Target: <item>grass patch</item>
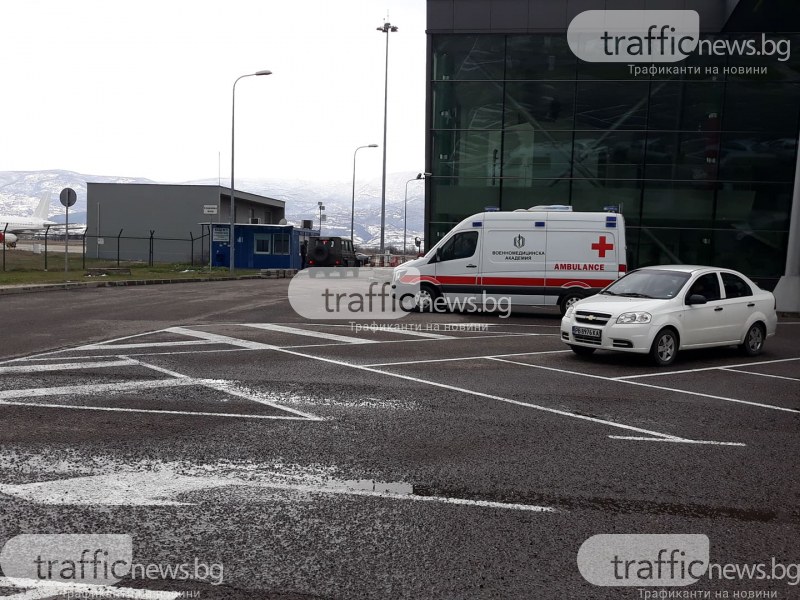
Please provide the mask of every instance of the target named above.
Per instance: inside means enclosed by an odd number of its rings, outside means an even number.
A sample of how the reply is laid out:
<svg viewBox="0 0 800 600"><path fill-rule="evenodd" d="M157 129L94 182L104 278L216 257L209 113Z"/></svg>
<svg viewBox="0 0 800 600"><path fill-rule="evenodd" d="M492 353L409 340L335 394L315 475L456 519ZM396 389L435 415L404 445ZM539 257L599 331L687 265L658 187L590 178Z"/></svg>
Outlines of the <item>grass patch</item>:
<svg viewBox="0 0 800 600"><path fill-rule="evenodd" d="M64 252L48 252L46 272L44 253L36 254L32 252L18 249L7 249L5 253L5 270L0 270L0 285L8 285L37 284L107 280L172 279L194 278L198 277L209 278L222 278L231 276L227 267L214 267L209 269L208 265L170 264L157 264L150 266L140 261L120 261L119 266L130 269L131 275L87 276L81 254L69 254L69 272L64 272ZM87 258L85 262L85 268L113 268L118 266L116 260ZM236 275L248 275L258 273L258 270L236 269ZM0 269L2 269L2 253L0 253Z"/></svg>

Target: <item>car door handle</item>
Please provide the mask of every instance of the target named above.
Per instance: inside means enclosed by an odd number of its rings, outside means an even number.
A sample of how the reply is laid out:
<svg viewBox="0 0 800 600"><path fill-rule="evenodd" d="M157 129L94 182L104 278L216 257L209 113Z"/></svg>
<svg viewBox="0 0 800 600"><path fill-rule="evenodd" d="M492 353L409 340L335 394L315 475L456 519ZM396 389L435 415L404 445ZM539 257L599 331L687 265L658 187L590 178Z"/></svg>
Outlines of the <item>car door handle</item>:
<svg viewBox="0 0 800 600"><path fill-rule="evenodd" d="M752 302L747 304L747 307L751 308L755 306L755 303Z"/></svg>
<svg viewBox="0 0 800 600"><path fill-rule="evenodd" d="M465 266L468 268L477 268L477 265L469 264Z"/></svg>
<svg viewBox="0 0 800 600"><path fill-rule="evenodd" d="M719 312L723 310L723 307L716 307L714 310L715 312Z"/></svg>

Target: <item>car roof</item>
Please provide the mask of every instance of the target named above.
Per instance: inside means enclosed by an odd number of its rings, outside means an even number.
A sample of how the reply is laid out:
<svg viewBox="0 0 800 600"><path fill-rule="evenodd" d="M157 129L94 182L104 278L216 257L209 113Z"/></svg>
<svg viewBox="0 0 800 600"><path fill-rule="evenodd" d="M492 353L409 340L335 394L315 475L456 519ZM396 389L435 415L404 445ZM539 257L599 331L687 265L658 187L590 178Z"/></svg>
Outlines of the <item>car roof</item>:
<svg viewBox="0 0 800 600"><path fill-rule="evenodd" d="M663 270L681 272L691 273L702 270L714 269L723 270L729 270L718 267L706 266L677 264L675 265L656 265L644 267L641 267L640 270L646 269L651 270Z"/></svg>

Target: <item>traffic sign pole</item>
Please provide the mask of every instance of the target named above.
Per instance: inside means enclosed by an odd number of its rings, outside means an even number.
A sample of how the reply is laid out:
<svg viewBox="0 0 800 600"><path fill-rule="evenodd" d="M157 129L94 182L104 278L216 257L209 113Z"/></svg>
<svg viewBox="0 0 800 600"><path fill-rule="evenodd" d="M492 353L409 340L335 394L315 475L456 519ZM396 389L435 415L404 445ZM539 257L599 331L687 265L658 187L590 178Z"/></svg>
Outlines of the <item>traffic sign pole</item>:
<svg viewBox="0 0 800 600"><path fill-rule="evenodd" d="M68 261L69 227L69 208L75 204L77 200L77 195L73 188L64 188L60 194L60 202L66 208L65 225L65 252L64 269L65 275L68 271L69 266Z"/></svg>

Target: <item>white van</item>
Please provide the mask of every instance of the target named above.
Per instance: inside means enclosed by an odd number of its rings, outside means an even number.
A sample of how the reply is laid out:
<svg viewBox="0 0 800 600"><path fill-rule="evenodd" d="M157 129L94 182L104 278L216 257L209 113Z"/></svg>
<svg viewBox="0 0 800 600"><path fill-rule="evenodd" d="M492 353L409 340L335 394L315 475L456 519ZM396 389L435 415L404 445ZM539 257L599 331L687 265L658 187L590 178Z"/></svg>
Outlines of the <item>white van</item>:
<svg viewBox="0 0 800 600"><path fill-rule="evenodd" d="M562 314L576 301L596 293L626 273L626 247L624 219L621 214L602 212L573 212L570 206L553 205L508 212L484 212L464 219L422 257L395 268L393 279L396 296L402 296L402 284L419 285L418 304L424 308L442 296L449 300L462 300L481 297L494 299L509 298L512 306L559 305Z"/></svg>

